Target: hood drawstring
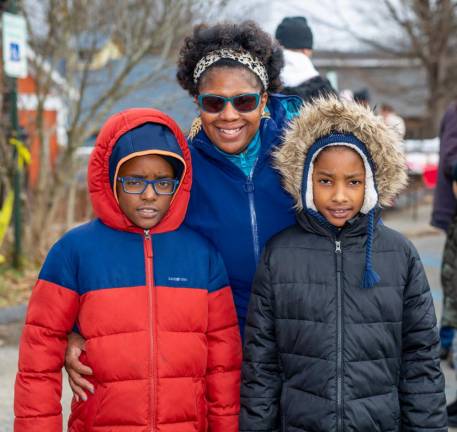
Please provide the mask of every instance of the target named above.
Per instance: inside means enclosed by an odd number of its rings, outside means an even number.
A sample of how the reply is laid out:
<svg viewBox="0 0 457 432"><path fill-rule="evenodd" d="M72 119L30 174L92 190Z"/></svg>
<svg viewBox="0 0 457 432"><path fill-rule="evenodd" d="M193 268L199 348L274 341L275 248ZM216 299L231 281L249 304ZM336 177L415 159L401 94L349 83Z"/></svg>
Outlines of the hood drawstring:
<svg viewBox="0 0 457 432"><path fill-rule="evenodd" d="M381 279L378 273L373 269L372 262L372 247L374 231L374 214L375 210L371 209L368 214L367 240L366 244L365 265L364 273L362 283L362 288L371 288L375 286Z"/></svg>

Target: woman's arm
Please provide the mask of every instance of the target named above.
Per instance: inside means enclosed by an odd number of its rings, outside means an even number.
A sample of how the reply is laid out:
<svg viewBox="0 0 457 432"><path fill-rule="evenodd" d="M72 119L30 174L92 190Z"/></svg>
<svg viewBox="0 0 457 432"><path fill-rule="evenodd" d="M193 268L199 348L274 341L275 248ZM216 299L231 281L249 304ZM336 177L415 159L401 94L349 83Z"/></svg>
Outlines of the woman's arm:
<svg viewBox="0 0 457 432"><path fill-rule="evenodd" d="M87 380L82 377L85 375L92 375L92 369L80 362L79 357L85 349L85 340L79 333L73 332L68 335L68 343L65 355L65 368L68 374L70 386L74 394L76 401L82 400L86 402L87 398L86 390L93 394L94 392L94 386Z"/></svg>

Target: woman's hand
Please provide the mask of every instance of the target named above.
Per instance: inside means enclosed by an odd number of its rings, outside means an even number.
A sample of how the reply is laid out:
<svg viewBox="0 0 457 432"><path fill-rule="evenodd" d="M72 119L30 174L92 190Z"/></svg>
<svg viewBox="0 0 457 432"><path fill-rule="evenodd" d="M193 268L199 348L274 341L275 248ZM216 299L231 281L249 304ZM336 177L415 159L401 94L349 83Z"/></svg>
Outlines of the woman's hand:
<svg viewBox="0 0 457 432"><path fill-rule="evenodd" d="M457 198L457 181L453 181L452 183L452 187L453 191L455 197Z"/></svg>
<svg viewBox="0 0 457 432"><path fill-rule="evenodd" d="M81 354L85 349L85 339L79 334L73 332L68 335L68 343L65 358L65 368L69 377L69 383L75 397L76 401L82 400L86 402L87 396L84 390L94 393L94 386L87 380L83 378L83 375L92 375L92 371L90 367L86 366L78 360Z"/></svg>

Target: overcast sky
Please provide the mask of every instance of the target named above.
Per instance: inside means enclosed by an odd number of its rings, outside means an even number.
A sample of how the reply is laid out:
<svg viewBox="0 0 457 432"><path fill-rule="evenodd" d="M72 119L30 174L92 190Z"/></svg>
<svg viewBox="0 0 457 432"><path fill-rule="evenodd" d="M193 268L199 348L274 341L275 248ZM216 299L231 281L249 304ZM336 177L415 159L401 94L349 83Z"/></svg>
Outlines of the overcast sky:
<svg viewBox="0 0 457 432"><path fill-rule="evenodd" d="M313 31L314 36L315 48L322 50L362 50L365 46L348 32L348 28L360 35L371 38L390 38L395 36L395 29L388 25L388 21L384 17L385 12L380 1L375 0L267 0L232 0L227 10L227 18L234 19L250 18L260 23L262 27L273 35L276 27L285 16L294 16L301 15L306 17Z"/></svg>

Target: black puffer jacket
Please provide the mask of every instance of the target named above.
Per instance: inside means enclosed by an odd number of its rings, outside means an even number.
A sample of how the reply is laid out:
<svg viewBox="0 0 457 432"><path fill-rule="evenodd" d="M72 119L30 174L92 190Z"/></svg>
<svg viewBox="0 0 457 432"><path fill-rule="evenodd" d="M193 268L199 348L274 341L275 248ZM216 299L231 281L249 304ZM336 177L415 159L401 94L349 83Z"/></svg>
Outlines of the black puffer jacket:
<svg viewBox="0 0 457 432"><path fill-rule="evenodd" d="M298 225L287 229L272 239L267 245L255 279L245 333L245 340L240 431L281 431L286 432L356 431L360 432L389 431L447 431L447 420L445 410L444 381L440 368L438 352L439 341L432 299L422 264L413 245L399 234L381 224L377 225L374 238L373 265L381 278L381 283L371 289L360 288L363 270L367 216L362 216L344 228L337 240L312 217L302 213L298 217Z"/></svg>
<svg viewBox="0 0 457 432"><path fill-rule="evenodd" d="M314 99L319 97L332 95L336 95L336 93L328 79L323 77L319 75L308 80L295 87L284 87L281 92L282 94L291 95L296 95L300 96L303 101L306 102L312 101Z"/></svg>

